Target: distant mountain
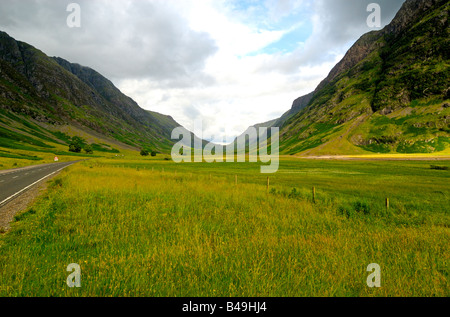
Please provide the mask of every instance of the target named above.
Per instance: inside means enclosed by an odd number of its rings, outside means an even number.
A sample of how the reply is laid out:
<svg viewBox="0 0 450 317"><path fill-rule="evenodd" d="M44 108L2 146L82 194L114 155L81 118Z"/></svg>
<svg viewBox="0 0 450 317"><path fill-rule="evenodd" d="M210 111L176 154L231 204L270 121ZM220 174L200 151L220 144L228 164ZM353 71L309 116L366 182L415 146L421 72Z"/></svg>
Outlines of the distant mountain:
<svg viewBox="0 0 450 317"><path fill-rule="evenodd" d="M445 0L407 0L389 25L379 31L369 32L361 37L312 93L296 100L292 109L276 121L273 126L280 126L280 151L285 154L321 155L327 154L400 153L430 153L442 151L450 147L450 109L449 102L450 62L449 27L448 22L449 2Z"/></svg>
<svg viewBox="0 0 450 317"><path fill-rule="evenodd" d="M290 110L283 114L280 118L275 120L272 125L272 126L276 127L280 127L284 125L287 121L298 113L302 110L308 105L312 98L314 94L314 92L312 92L304 96L298 98L294 101L292 106Z"/></svg>
<svg viewBox="0 0 450 317"><path fill-rule="evenodd" d="M61 58L52 58L35 48L25 43L17 41L3 32L0 32L0 147L16 148L19 142L22 149L25 142L29 146L41 146L49 142L64 144L68 142L68 131L80 131L98 138L111 141L116 145L136 149L143 147L162 152L169 152L174 142L170 139L173 128L181 126L171 117L142 109L130 98L126 96L107 79L93 69L69 62Z"/></svg>

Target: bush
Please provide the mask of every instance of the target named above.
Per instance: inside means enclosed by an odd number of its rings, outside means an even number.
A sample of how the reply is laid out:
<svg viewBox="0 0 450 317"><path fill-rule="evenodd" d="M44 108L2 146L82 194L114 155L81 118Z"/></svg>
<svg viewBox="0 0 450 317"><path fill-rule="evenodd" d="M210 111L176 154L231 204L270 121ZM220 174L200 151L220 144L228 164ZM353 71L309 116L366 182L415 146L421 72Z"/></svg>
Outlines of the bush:
<svg viewBox="0 0 450 317"><path fill-rule="evenodd" d="M152 157L154 157L158 154L154 151L152 151L151 154Z"/></svg>
<svg viewBox="0 0 450 317"><path fill-rule="evenodd" d="M140 152L140 155L143 156L148 156L149 155L149 151L148 151L144 149L143 148Z"/></svg>
<svg viewBox="0 0 450 317"><path fill-rule="evenodd" d="M88 154L93 154L93 150L91 145L86 145L84 149L84 151Z"/></svg>
<svg viewBox="0 0 450 317"><path fill-rule="evenodd" d="M69 145L69 151L71 152L80 153L83 148L84 147L86 146L86 142L83 138L75 136L71 139L71 143Z"/></svg>

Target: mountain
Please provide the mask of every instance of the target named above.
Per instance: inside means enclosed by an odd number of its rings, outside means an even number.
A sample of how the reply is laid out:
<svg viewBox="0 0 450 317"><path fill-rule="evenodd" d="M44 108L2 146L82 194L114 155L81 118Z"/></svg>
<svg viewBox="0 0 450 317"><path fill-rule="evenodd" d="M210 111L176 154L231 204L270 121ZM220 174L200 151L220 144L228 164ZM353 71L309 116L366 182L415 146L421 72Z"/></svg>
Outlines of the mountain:
<svg viewBox="0 0 450 317"><path fill-rule="evenodd" d="M106 142L109 146L96 145L97 149L106 151L111 150L111 146L133 149L145 148L168 153L175 142L170 139L173 128L181 126L171 117L143 109L134 101L126 96L107 79L93 69L69 62L61 58L49 57L32 46L14 39L4 32L0 32L0 146L8 148L52 148L51 143L67 144L71 135L80 133Z"/></svg>
<svg viewBox="0 0 450 317"><path fill-rule="evenodd" d="M449 2L445 0L407 0L389 25L379 31L372 31L362 36L350 49L342 59L312 93L296 100L292 109L276 121L275 126L280 126L280 152L286 154L319 155L381 153L431 153L447 150L450 144L449 69L449 57L450 51L448 18Z"/></svg>
<svg viewBox="0 0 450 317"><path fill-rule="evenodd" d="M312 92L304 96L298 98L294 101L292 106L290 110L289 110L285 113L279 118L275 120L274 121L271 126L276 127L282 127L285 122L305 108L308 105L312 98L314 94L314 92Z"/></svg>

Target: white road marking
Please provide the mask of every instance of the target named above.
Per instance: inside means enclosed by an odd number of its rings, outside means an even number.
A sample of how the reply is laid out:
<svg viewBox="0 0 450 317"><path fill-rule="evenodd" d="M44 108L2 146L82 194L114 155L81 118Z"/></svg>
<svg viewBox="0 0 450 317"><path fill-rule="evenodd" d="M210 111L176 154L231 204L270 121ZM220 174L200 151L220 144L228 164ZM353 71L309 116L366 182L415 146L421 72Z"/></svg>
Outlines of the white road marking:
<svg viewBox="0 0 450 317"><path fill-rule="evenodd" d="M60 171L66 167L68 166L66 166L62 168L43 177L30 185L29 185L21 190L10 196L4 200L0 202L0 206L1 205L11 199L18 195L29 188L38 183L44 179Z"/></svg>

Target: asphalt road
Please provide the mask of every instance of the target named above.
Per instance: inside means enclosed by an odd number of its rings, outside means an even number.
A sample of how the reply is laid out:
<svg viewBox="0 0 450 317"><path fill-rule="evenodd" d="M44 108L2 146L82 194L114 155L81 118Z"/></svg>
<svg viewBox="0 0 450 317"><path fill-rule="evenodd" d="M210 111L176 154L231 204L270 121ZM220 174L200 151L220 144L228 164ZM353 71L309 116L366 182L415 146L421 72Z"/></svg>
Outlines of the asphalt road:
<svg viewBox="0 0 450 317"><path fill-rule="evenodd" d="M0 171L0 207L38 183L48 177L67 167L79 161L73 161L71 162L66 162L38 165L30 167L14 170Z"/></svg>

